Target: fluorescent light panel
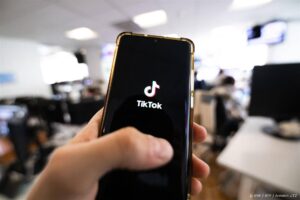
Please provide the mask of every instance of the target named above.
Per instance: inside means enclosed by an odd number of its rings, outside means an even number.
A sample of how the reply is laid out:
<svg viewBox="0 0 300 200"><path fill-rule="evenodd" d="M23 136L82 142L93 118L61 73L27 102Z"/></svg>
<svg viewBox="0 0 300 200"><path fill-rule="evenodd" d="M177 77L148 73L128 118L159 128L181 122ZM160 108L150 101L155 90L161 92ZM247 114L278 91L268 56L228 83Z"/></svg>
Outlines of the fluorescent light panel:
<svg viewBox="0 0 300 200"><path fill-rule="evenodd" d="M168 34L164 35L166 37L177 38L181 37L177 34L173 33L172 34Z"/></svg>
<svg viewBox="0 0 300 200"><path fill-rule="evenodd" d="M94 31L86 27L82 27L78 28L68 31L65 33L66 37L71 38L69 39L82 40L88 40L93 39L98 37L98 34Z"/></svg>
<svg viewBox="0 0 300 200"><path fill-rule="evenodd" d="M167 15L165 11L163 10L155 10L157 11L153 11L149 12L134 16L132 20L133 20L133 22L142 28L148 28L165 24L166 22L167 24Z"/></svg>
<svg viewBox="0 0 300 200"><path fill-rule="evenodd" d="M273 1L271 0L233 0L233 1L230 7L230 10L241 10L248 9L264 5L269 3Z"/></svg>

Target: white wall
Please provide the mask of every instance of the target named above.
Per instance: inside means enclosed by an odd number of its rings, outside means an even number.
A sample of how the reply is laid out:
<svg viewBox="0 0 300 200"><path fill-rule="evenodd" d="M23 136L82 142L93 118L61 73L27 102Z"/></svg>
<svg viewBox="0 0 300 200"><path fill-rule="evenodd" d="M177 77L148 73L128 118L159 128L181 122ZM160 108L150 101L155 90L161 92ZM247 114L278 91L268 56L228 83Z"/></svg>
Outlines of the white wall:
<svg viewBox="0 0 300 200"><path fill-rule="evenodd" d="M300 23L299 21L295 21L293 22L289 22L288 24L288 28L287 32L286 39L284 43L273 46L270 46L269 51L269 56L268 63L283 63L300 62Z"/></svg>
<svg viewBox="0 0 300 200"><path fill-rule="evenodd" d="M100 47L90 47L88 48L84 48L87 50L86 55L87 64L89 69L89 76L93 79L97 80L101 79L101 80L103 79L103 75L100 70L100 59L101 51Z"/></svg>
<svg viewBox="0 0 300 200"><path fill-rule="evenodd" d="M38 50L39 44L30 41L14 39L0 37L0 73L12 73L15 79L13 83L0 84L0 98L7 97L12 97L24 95L29 95L50 96L50 87L43 82L40 65L40 56Z"/></svg>

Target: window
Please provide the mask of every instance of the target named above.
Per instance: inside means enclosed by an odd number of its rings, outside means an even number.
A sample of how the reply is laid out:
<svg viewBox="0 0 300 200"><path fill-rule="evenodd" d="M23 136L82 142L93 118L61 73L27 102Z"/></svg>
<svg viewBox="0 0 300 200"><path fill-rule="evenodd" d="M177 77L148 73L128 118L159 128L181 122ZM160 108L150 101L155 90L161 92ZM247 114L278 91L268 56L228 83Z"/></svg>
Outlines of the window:
<svg viewBox="0 0 300 200"><path fill-rule="evenodd" d="M71 53L64 51L57 51L57 52L49 54L43 56L41 60L41 68L44 82L48 84L52 84L58 82L80 80L86 77L88 77L88 66L84 63L78 63L76 57Z"/></svg>

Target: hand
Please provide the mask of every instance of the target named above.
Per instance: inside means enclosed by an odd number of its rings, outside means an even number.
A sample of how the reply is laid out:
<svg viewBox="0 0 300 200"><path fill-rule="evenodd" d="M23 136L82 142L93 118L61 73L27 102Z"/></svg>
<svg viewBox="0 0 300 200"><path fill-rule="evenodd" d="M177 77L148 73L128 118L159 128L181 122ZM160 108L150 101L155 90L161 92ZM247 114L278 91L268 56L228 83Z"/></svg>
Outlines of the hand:
<svg viewBox="0 0 300 200"><path fill-rule="evenodd" d="M100 110L80 132L66 145L61 147L54 151L47 165L33 186L28 196L28 200L53 199L73 200L80 199L94 199L98 189L98 180L106 173L113 169L120 168L132 170L143 170L155 168L163 165L170 161L173 155L173 150L170 144L166 140L143 134L134 128L130 127L120 129L111 134L98 138L98 129L102 116L102 110ZM192 196L201 192L202 186L198 178L203 178L207 176L209 172L209 166L194 155L192 156L193 173L191 188ZM204 128L194 123L193 129L195 142L200 142L204 140L206 136L206 132Z"/></svg>

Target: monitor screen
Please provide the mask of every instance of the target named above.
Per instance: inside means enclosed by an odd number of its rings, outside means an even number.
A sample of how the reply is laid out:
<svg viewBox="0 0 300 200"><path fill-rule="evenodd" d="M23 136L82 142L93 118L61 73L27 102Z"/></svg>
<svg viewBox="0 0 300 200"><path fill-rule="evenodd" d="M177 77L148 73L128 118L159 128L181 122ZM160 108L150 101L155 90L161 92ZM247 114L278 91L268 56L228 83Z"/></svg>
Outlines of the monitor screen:
<svg viewBox="0 0 300 200"><path fill-rule="evenodd" d="M261 25L257 25L247 30L247 32L248 42L252 44L270 44L270 45L274 44L278 44L283 42L285 38L287 26L286 22L281 20L274 20L272 21L271 21Z"/></svg>
<svg viewBox="0 0 300 200"><path fill-rule="evenodd" d="M264 116L273 118L279 121L291 119L300 117L300 63L298 64L280 64L274 65L256 66L253 70L251 89L251 97L249 109L249 116Z"/></svg>
<svg viewBox="0 0 300 200"><path fill-rule="evenodd" d="M8 121L15 117L22 117L26 115L27 111L28 110L24 107L22 107L14 105L0 105L0 137L3 136L5 136L9 134Z"/></svg>

